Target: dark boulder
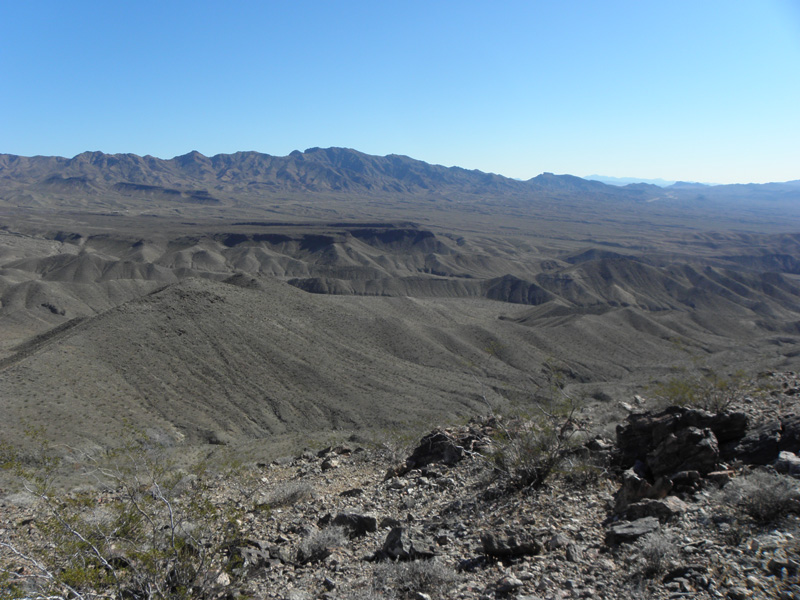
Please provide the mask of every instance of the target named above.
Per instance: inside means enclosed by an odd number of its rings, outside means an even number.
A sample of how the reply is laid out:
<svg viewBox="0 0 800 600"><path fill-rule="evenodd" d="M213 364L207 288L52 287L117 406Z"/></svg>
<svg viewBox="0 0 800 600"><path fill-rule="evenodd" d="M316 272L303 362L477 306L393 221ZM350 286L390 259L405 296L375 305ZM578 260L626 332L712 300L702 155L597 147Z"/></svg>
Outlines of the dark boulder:
<svg viewBox="0 0 800 600"><path fill-rule="evenodd" d="M506 558L540 554L543 549L542 544L532 536L523 532L508 532L505 534L498 534L491 532L486 532L481 535L481 542L485 553L490 556L498 558Z"/></svg>

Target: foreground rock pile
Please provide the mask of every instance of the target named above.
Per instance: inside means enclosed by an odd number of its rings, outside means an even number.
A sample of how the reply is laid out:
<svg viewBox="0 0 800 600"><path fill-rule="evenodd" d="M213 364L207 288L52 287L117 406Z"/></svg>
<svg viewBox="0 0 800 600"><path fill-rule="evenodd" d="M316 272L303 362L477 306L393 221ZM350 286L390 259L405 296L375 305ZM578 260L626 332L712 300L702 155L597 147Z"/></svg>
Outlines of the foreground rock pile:
<svg viewBox="0 0 800 600"><path fill-rule="evenodd" d="M235 534L227 541L224 564L220 564L206 590L208 597L227 598L323 599L370 598L506 598L551 600L571 598L800 598L800 498L798 491L800 436L798 381L794 374L779 374L773 394L742 398L718 414L685 407L632 414L618 429L617 440L589 439L573 450L546 485L518 490L511 487L493 457L505 450L498 419L484 418L462 427L436 430L422 439L405 460L397 462L379 449L346 444L263 465L236 476L216 477L208 499L236 513ZM47 544L37 526L40 515L33 504L26 508L5 499L3 506L2 539ZM102 501L113 501L113 492L107 492Z"/></svg>

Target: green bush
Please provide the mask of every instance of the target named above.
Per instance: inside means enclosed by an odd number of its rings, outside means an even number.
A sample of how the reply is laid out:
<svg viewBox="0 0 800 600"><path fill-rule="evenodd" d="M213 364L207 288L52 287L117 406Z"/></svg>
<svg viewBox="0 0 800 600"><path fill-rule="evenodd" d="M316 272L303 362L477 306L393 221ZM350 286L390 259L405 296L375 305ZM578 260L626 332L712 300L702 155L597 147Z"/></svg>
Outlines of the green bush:
<svg viewBox="0 0 800 600"><path fill-rule="evenodd" d="M681 406L697 407L714 413L723 412L733 403L749 395L761 393L760 389L740 371L730 376L721 376L715 372L709 370L703 375L697 375L685 374L654 385L650 387L650 392L659 403L664 406L676 405Z"/></svg>

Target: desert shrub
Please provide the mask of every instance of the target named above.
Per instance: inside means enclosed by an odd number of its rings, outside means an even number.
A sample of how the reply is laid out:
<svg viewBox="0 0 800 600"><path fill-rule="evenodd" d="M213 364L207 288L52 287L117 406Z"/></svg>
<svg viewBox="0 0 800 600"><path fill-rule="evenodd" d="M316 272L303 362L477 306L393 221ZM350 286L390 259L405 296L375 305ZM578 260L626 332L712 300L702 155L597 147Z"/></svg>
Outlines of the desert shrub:
<svg viewBox="0 0 800 600"><path fill-rule="evenodd" d="M678 556L678 549L671 536L667 534L659 532L653 532L638 540L635 546L635 551L639 553L644 562L644 574L648 577L652 577L663 573L667 568L670 562Z"/></svg>
<svg viewBox="0 0 800 600"><path fill-rule="evenodd" d="M339 526L329 526L311 533L302 540L298 548L297 557L300 562L315 562L326 559L331 553L333 548L344 546L347 542L348 538L345 529Z"/></svg>
<svg viewBox="0 0 800 600"><path fill-rule="evenodd" d="M544 394L538 397L531 413L509 417L497 417L498 432L494 440L493 460L496 471L504 477L510 487L520 489L529 487L536 488L542 486L550 476L568 462L579 444L577 434L582 430L575 415L582 403L565 393L562 374L546 364L545 371L548 382Z"/></svg>
<svg viewBox="0 0 800 600"><path fill-rule="evenodd" d="M548 420L526 420L520 419L507 424L503 432L496 437L493 458L496 469L504 476L511 487L519 489L530 487L536 488L542 486L548 478L564 461L569 453L569 438L562 434L558 426Z"/></svg>
<svg viewBox="0 0 800 600"><path fill-rule="evenodd" d="M210 597L214 592L216 575L225 566L229 539L237 536L234 528L237 512L215 507L209 499L210 485L200 473L190 476L173 468L160 449L144 442L133 442L124 448L105 455L102 462L85 455L82 461L70 460L71 469L80 467L96 478L98 488L59 494L52 488L53 474L61 466L53 454L35 470L19 469L25 488L38 499L37 530L48 543L15 539L8 535L0 539L0 547L9 558L2 568L7 577L1 590L5 598L22 589L28 598L68 597L80 599L103 597L174 600Z"/></svg>
<svg viewBox="0 0 800 600"><path fill-rule="evenodd" d="M384 592L390 590L394 591L399 598L409 598L418 593L438 595L446 591L457 579L457 574L454 569L448 567L435 559L427 560L382 563L376 567L373 577L373 585L377 592Z"/></svg>
<svg viewBox="0 0 800 600"><path fill-rule="evenodd" d="M755 471L734 479L723 489L723 499L728 504L739 508L756 521L762 524L770 523L790 512L800 512L800 488L797 482L788 477L766 471Z"/></svg>
<svg viewBox="0 0 800 600"><path fill-rule="evenodd" d="M661 406L671 405L697 407L715 413L724 411L734 402L748 395L760 392L758 387L748 379L742 371L729 376L722 376L709 369L705 374L701 375L684 374L651 386L650 392Z"/></svg>
<svg viewBox="0 0 800 600"><path fill-rule="evenodd" d="M271 490L259 498L258 503L258 507L264 507L275 508L294 505L299 502L307 500L313 497L314 489L309 482L297 480L280 483Z"/></svg>
<svg viewBox="0 0 800 600"><path fill-rule="evenodd" d="M576 487L583 488L596 485L605 480L608 475L608 470L607 459L600 459L584 453L570 454L569 459L565 459L568 463L564 471L564 477L567 482Z"/></svg>

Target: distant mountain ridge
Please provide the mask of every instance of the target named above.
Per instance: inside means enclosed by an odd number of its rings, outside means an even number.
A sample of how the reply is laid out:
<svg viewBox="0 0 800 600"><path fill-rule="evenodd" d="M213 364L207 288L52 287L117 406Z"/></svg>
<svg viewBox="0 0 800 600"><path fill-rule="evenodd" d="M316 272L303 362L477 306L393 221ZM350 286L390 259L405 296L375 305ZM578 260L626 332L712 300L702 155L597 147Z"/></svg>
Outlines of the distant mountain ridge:
<svg viewBox="0 0 800 600"><path fill-rule="evenodd" d="M676 183L674 180L665 180L661 178L652 179L631 177L617 177L594 174L582 177L587 180L597 181L611 185L622 186L641 183L655 185L661 187L666 187Z"/></svg>
<svg viewBox="0 0 800 600"><path fill-rule="evenodd" d="M684 200L724 198L746 199L800 199L800 182L714 186L677 182L667 189L641 182L620 187L569 175L545 173L524 181L475 170L435 165L401 155L373 156L351 149L331 147L295 151L283 157L253 152L239 152L208 157L196 151L169 159L131 154L105 154L101 152L84 152L72 158L0 154L0 200L24 202L28 193L51 197L138 199L168 203L216 204L235 197L261 197L288 192L306 194L346 194L356 196L416 196L434 198L451 197L455 195L492 198L542 199L578 198L613 201L650 202L656 200Z"/></svg>
<svg viewBox="0 0 800 600"><path fill-rule="evenodd" d="M332 192L425 194L454 192L467 193L526 193L554 187L558 189L603 191L607 187L572 176L557 176L546 173L525 182L481 171L435 165L400 155L374 156L343 148L311 148L303 152L295 151L283 157L253 152L240 152L207 157L195 151L168 160L132 154L106 154L99 152L84 152L71 159L56 157L0 155L0 181L78 188L90 191L92 186L114 185L119 183L177 188L194 187Z"/></svg>

